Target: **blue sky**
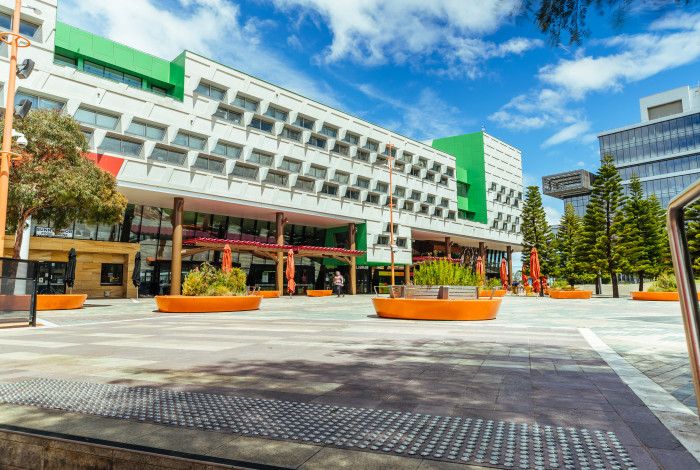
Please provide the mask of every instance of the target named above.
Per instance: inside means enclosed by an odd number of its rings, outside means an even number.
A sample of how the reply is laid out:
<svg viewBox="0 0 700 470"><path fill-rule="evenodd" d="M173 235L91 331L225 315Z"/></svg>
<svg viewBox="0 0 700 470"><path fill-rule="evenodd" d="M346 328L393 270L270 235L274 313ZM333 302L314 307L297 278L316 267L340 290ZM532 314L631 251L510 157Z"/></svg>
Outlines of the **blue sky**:
<svg viewBox="0 0 700 470"><path fill-rule="evenodd" d="M540 184L541 175L580 167L595 171L598 159L597 132L639 121L638 98L674 87L699 84L700 78L700 7L677 8L668 0L637 0L622 26L614 26L610 18L592 11L588 23L594 33L579 46L552 46L522 12L522 0L351 0L132 0L117 2L110 0L59 0L59 17L66 22L170 60L186 48L419 140L476 131L482 129L522 150L525 184ZM545 202L551 222L557 220L562 210L561 202L547 197Z"/></svg>

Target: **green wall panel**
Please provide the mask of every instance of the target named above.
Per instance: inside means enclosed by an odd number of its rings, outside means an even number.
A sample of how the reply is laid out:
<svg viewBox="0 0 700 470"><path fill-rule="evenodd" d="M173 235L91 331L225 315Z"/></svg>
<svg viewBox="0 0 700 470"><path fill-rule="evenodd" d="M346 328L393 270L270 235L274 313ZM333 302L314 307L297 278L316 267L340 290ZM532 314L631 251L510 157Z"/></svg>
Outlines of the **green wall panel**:
<svg viewBox="0 0 700 470"><path fill-rule="evenodd" d="M356 224L356 249L364 251L364 254L356 258L356 265L367 265L367 258L366 254L367 248L367 228L365 223L360 224ZM335 234L340 233L347 233L349 227L345 226L326 229L325 241L324 246L331 247L336 247ZM334 267L346 264L330 258L323 258L323 264L327 267Z"/></svg>
<svg viewBox="0 0 700 470"><path fill-rule="evenodd" d="M458 182L468 184L467 197L457 196L457 208L469 212L470 220L482 223L487 223L486 185L485 170L484 141L482 132L461 135L433 140L432 147L447 153L455 157L455 164L456 168L455 175Z"/></svg>

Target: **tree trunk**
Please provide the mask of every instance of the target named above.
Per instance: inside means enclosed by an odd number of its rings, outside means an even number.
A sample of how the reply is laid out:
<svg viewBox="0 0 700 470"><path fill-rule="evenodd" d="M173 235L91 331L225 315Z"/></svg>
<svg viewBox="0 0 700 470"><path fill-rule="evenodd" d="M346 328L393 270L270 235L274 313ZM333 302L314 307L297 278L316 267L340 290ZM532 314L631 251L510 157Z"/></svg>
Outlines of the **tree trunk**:
<svg viewBox="0 0 700 470"><path fill-rule="evenodd" d="M23 238L25 226L31 214L26 212L21 215L18 221L16 230L15 235L15 240L13 248L13 258L18 259L20 258L20 255Z"/></svg>
<svg viewBox="0 0 700 470"><path fill-rule="evenodd" d="M639 280L639 290L641 293L644 289L644 281L643 277L644 273L640 271L638 274Z"/></svg>
<svg viewBox="0 0 700 470"><path fill-rule="evenodd" d="M610 275L611 273L611 278L612 288L613 298L619 298L619 291L618 280L615 272L611 270Z"/></svg>
<svg viewBox="0 0 700 470"><path fill-rule="evenodd" d="M601 276L599 275L596 276L595 285L595 291L596 295L601 295L602 293L602 283Z"/></svg>

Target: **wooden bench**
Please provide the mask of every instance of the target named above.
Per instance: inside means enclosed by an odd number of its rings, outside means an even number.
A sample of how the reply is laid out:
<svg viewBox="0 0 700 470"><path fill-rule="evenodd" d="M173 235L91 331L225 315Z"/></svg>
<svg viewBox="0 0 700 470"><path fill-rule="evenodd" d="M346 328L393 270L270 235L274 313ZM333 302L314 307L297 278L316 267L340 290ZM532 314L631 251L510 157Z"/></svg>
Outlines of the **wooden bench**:
<svg viewBox="0 0 700 470"><path fill-rule="evenodd" d="M419 299L475 299L479 299L479 289L475 286L394 286L389 295L394 298Z"/></svg>

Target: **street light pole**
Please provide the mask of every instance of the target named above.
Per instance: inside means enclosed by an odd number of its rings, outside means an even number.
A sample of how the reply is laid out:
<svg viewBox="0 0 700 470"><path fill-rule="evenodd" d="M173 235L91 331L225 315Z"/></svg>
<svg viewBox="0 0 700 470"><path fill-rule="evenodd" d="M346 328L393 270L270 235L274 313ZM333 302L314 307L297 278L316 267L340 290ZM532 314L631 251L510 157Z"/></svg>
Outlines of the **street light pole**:
<svg viewBox="0 0 700 470"><path fill-rule="evenodd" d="M392 187L393 169L393 157L392 150L394 146L391 144L387 144L389 179L389 203L390 225L390 251L391 273L391 285L395 286L395 270L394 239L393 205L393 191Z"/></svg>
<svg viewBox="0 0 700 470"><path fill-rule="evenodd" d="M7 89L2 146L0 154L0 255L4 254L9 184L9 177L11 154L12 135L14 112L15 86L17 67L17 52L20 45L20 41L24 41L23 48L29 45L28 41L19 35L20 21L21 0L15 0L15 7L12 20L12 29L11 33L3 33L0 37L1 41L9 44L10 48L9 76L7 82Z"/></svg>

